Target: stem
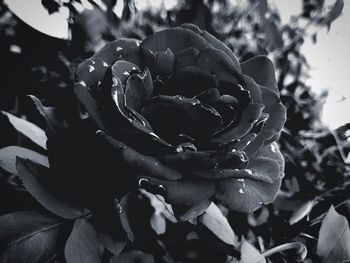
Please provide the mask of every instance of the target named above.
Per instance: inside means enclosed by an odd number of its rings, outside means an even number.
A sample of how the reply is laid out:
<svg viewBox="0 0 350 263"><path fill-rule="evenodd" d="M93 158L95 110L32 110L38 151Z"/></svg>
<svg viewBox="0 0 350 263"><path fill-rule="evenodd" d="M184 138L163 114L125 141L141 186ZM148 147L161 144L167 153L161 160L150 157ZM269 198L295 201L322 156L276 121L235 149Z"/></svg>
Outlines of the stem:
<svg viewBox="0 0 350 263"><path fill-rule="evenodd" d="M297 261L301 261L305 259L307 254L307 250L304 244L303 244L299 242L293 242L289 243L286 243L275 247L268 250L261 254L265 257L268 257L276 253L286 251L284 250L289 250L293 249L296 250L296 259Z"/></svg>

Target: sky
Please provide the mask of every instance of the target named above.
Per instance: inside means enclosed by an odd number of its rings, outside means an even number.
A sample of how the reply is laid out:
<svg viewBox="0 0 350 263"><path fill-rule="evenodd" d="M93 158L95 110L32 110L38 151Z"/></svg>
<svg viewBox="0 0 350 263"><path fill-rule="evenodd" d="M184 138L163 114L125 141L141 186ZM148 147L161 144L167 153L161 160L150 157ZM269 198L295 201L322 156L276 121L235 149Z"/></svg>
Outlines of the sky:
<svg viewBox="0 0 350 263"><path fill-rule="evenodd" d="M306 56L311 66L310 77L307 82L312 87L315 92L319 93L324 90L328 90L329 96L324 106L322 117L324 122L332 128L335 128L350 121L350 89L349 85L350 71L349 60L350 62L350 52L347 46L350 41L350 32L348 28L350 24L350 1L345 1L345 5L342 16L333 22L329 33L325 28L318 33L317 42L314 46L309 38L304 44L302 50ZM12 11L20 17L27 23L43 32L53 36L65 39L69 38L69 33L67 20L68 14L68 10L62 9L60 13L56 13L49 16L47 12L41 7L41 0L25 0L26 5L23 5L23 0L5 0ZM277 5L283 21L287 22L291 15L300 13L302 0L270 0L269 2ZM175 0L134 0L140 5L159 4L164 3L165 7L169 8L174 5ZM326 5L331 4L334 0L330 1L326 0ZM81 0L86 2L88 6L88 0ZM118 8L123 6L118 5Z"/></svg>
<svg viewBox="0 0 350 263"><path fill-rule="evenodd" d="M316 45L309 38L303 45L302 50L311 66L310 74L311 76L307 82L315 92L319 93L328 89L329 95L323 109L322 120L332 128L336 128L350 121L350 86L349 82L350 74L350 52L349 48L350 38L350 1L344 1L345 3L342 16L333 22L329 33L325 28L318 32ZM282 19L286 22L292 14L297 14L301 9L301 1L279 0L272 1L279 7ZM325 4L331 4L335 1L325 1Z"/></svg>

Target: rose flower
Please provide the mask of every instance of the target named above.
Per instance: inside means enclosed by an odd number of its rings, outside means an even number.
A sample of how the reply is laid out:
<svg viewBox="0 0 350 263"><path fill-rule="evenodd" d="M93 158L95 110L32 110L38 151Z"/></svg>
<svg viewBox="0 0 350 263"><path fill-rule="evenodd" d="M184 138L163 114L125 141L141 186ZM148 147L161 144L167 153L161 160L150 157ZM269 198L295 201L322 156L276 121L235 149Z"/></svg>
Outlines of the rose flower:
<svg viewBox="0 0 350 263"><path fill-rule="evenodd" d="M235 211L250 212L273 201L279 189L284 173L284 161L276 142L286 119L286 109L281 103L275 79L273 64L266 56L259 56L240 63L232 51L215 37L191 24L185 24L179 27L159 31L141 41L133 39L119 39L108 44L90 58L80 64L76 71L77 80L74 91L77 97L88 113L89 118L50 137L48 143L51 166L67 189L80 198L91 201L98 207L103 198L120 198L137 185L152 193L162 195L180 219L184 220L202 213L213 200Z"/></svg>

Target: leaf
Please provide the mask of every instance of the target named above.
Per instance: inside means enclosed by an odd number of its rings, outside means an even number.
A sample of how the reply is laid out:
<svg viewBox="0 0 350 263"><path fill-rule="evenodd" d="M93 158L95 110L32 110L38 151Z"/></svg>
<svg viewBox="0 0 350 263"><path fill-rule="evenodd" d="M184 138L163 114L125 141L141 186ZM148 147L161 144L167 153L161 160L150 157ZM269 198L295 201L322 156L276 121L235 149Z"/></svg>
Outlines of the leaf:
<svg viewBox="0 0 350 263"><path fill-rule="evenodd" d="M323 220L319 234L316 253L322 260L322 262L345 262L350 260L350 234L349 225L345 217L337 213L333 206L331 206L326 216Z"/></svg>
<svg viewBox="0 0 350 263"><path fill-rule="evenodd" d="M292 225L300 221L301 220L310 213L312 209L315 204L315 200L310 200L303 203L302 203L300 207L295 209L292 215L289 220L289 224Z"/></svg>
<svg viewBox="0 0 350 263"><path fill-rule="evenodd" d="M34 124L28 121L15 116L7 112L3 111L1 112L6 115L11 123L17 131L21 133L27 137L35 143L45 149L46 149L46 145L47 137L44 131L40 128Z"/></svg>
<svg viewBox="0 0 350 263"><path fill-rule="evenodd" d="M40 164L46 167L50 167L49 166L48 158L45 156L29 149L24 148L19 146L10 146L0 149L0 167L5 170L12 174L13 174L17 175L16 162L16 157L20 157L22 158L31 160L32 162Z"/></svg>
<svg viewBox="0 0 350 263"><path fill-rule="evenodd" d="M342 0L336 0L335 4L332 7L327 13L325 16L320 19L319 24L323 25L327 25L328 31L330 30L331 24L334 20L338 18L342 13L342 11L344 7L344 1Z"/></svg>
<svg viewBox="0 0 350 263"><path fill-rule="evenodd" d="M231 227L228 222L226 217L225 217L217 206L213 203L211 203L211 204L208 208L202 215L198 217L198 222L200 222L204 225L214 234L221 240L225 243L233 246L238 247L237 238Z"/></svg>
<svg viewBox="0 0 350 263"><path fill-rule="evenodd" d="M129 195L125 195L121 200L120 204L121 204L123 212L120 215L121 224L127 234L128 239L133 242L135 238L135 236L130 224L130 221L128 217L128 209L129 209L128 205L128 201Z"/></svg>
<svg viewBox="0 0 350 263"><path fill-rule="evenodd" d="M19 18L24 22L34 29L44 34L57 38L69 40L71 38L68 23L68 12L60 12L62 11L69 11L66 9L61 9L53 14L50 15L46 8L42 5L41 1L30 1L30 11L28 10L27 5L23 5L23 1L19 0L5 0L4 2L11 11Z"/></svg>
<svg viewBox="0 0 350 263"><path fill-rule="evenodd" d="M73 199L70 199L65 195L57 184L52 181L52 178L49 177L47 168L41 165L33 163L32 161L23 159L18 157L17 160L17 168L18 174L28 192L42 205L47 209L53 213L64 218L69 219L74 219L83 216L88 213L88 210L86 209L80 204Z"/></svg>
<svg viewBox="0 0 350 263"><path fill-rule="evenodd" d="M101 261L99 254L99 247L100 243L97 237L97 234L92 225L84 218L75 220L73 229L67 241L65 248L65 258L67 263L97 263Z"/></svg>
<svg viewBox="0 0 350 263"><path fill-rule="evenodd" d="M34 262L47 262L53 259L61 249L61 245L66 237L66 233L64 225L65 221L56 217L49 216L43 213L36 211L19 211L13 213L7 214L0 217L0 262L15 262L19 263L24 262L29 263Z"/></svg>
<svg viewBox="0 0 350 263"><path fill-rule="evenodd" d="M273 49L275 49L282 48L284 43L283 42L282 36L276 24L273 20L269 19L266 19L264 22L264 29L266 36L267 41L268 41Z"/></svg>
<svg viewBox="0 0 350 263"><path fill-rule="evenodd" d="M126 245L127 243L127 239L119 240L121 239L116 238L109 233L108 234L106 233L99 232L98 235L100 241L103 246L114 255L119 255Z"/></svg>
<svg viewBox="0 0 350 263"><path fill-rule="evenodd" d="M141 252L143 251L133 250L135 251L131 251L124 253L120 254L119 256L115 256L110 259L109 263L129 263L133 262L148 263L155 263L153 255L148 254Z"/></svg>
<svg viewBox="0 0 350 263"><path fill-rule="evenodd" d="M241 258L239 262L240 263L261 263L266 262L266 261L263 255L253 246L249 243L243 239L242 241L241 248Z"/></svg>
<svg viewBox="0 0 350 263"><path fill-rule="evenodd" d="M36 107L39 112L43 117L45 120L47 127L50 132L54 132L59 130L64 127L64 124L62 119L58 114L54 108L44 106L38 98L32 95L28 95L29 97L34 103Z"/></svg>
<svg viewBox="0 0 350 263"><path fill-rule="evenodd" d="M258 9L260 17L265 17L266 12L267 14L268 8L268 4L267 0L259 0Z"/></svg>

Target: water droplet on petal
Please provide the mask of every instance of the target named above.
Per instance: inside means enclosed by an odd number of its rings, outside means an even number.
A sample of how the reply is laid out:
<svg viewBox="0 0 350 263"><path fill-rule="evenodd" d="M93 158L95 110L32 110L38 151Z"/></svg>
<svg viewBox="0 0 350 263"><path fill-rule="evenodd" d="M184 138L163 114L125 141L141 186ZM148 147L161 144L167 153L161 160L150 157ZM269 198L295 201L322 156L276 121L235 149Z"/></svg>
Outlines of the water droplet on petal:
<svg viewBox="0 0 350 263"><path fill-rule="evenodd" d="M120 214L123 212L123 209L118 199L114 199L114 206L117 212Z"/></svg>
<svg viewBox="0 0 350 263"><path fill-rule="evenodd" d="M113 87L118 86L118 79L114 77L112 79L113 84L112 82L112 86L115 86Z"/></svg>
<svg viewBox="0 0 350 263"><path fill-rule="evenodd" d="M252 171L248 169L244 169L245 172L250 175L253 175L253 172Z"/></svg>
<svg viewBox="0 0 350 263"><path fill-rule="evenodd" d="M144 188L146 183L148 186L149 182L148 179L144 178L140 178L142 179L139 179L138 183L139 187Z"/></svg>
<svg viewBox="0 0 350 263"><path fill-rule="evenodd" d="M162 185L158 185L159 194L164 195L165 195L167 191L165 187Z"/></svg>

